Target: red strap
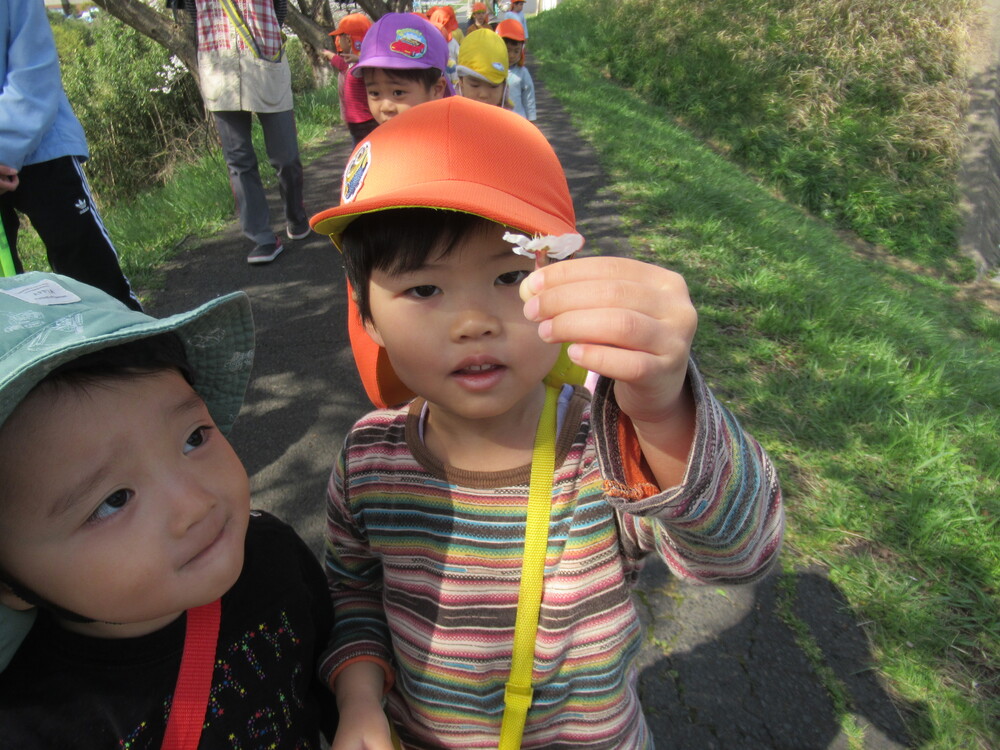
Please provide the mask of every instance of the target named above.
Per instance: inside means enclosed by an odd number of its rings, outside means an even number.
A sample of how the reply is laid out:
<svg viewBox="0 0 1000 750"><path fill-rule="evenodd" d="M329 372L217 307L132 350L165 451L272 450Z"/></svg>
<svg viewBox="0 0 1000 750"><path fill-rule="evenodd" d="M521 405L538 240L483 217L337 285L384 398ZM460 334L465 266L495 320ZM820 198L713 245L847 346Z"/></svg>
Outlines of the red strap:
<svg viewBox="0 0 1000 750"><path fill-rule="evenodd" d="M214 669L216 647L221 616L221 599L187 611L185 642L179 673L161 750L197 750L206 714Z"/></svg>

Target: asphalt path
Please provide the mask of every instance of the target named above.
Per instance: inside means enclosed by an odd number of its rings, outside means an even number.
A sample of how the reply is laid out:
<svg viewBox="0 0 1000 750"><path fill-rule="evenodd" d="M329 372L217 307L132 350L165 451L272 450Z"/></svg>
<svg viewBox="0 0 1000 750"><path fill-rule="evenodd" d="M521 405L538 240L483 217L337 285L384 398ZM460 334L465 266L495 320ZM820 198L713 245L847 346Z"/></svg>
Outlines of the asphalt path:
<svg viewBox="0 0 1000 750"><path fill-rule="evenodd" d="M904 728L904 712L916 726L926 722L927 707L893 700L876 673L864 628L822 568L783 573L749 586L703 587L681 584L655 559L644 569L636 589L637 604L646 630L639 662L641 697L659 749L701 750L729 748L804 750L853 747L869 750L916 747ZM341 443L354 420L370 408L354 368L347 337L344 282L338 255L327 238L316 235L292 243L271 265L251 266L244 261L250 246L235 222L215 236L188 239L164 269L162 289L146 292L148 312L160 316L184 310L232 290L244 290L251 297L258 336L253 375L244 407L231 437L250 474L254 503L291 523L319 555L322 546L325 485ZM562 161L576 205L580 229L591 251L631 255L607 180L590 146L576 133L568 117L537 77L538 123ZM338 202L340 177L351 144L344 127L332 132L329 151L306 166L306 204L311 215ZM845 708L838 710L828 688L827 669L846 690ZM271 197L272 218L281 217L275 188ZM818 648L818 655L807 656L810 644Z"/></svg>

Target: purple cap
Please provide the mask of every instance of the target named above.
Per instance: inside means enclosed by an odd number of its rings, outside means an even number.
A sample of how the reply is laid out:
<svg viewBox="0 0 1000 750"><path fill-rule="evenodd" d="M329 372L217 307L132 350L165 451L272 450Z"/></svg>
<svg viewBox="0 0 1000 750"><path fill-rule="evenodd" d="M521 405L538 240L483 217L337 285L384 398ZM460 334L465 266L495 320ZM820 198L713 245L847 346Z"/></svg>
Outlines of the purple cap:
<svg viewBox="0 0 1000 750"><path fill-rule="evenodd" d="M373 68L404 69L435 68L444 73L447 65L448 55L447 43L439 29L421 16L411 13L386 13L371 27L363 40L358 62L352 71L355 76L362 76L361 69L366 67Z"/></svg>

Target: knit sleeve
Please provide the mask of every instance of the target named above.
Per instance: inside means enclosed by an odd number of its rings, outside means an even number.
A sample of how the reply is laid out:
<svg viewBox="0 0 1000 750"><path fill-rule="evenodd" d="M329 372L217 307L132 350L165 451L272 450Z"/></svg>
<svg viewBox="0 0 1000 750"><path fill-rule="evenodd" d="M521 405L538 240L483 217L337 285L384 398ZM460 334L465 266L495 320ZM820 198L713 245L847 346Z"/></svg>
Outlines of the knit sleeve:
<svg viewBox="0 0 1000 750"><path fill-rule="evenodd" d="M348 74L349 70L348 64L341 55L334 55L330 60L330 65L343 74Z"/></svg>
<svg viewBox="0 0 1000 750"><path fill-rule="evenodd" d="M335 621L328 647L320 661L320 675L326 684L342 669L350 663L363 659L379 662L388 671L391 663L390 636L382 601L382 564L370 551L362 521L350 510L345 477L350 441L349 439L331 475L327 492L327 528L324 562L330 594L333 602Z"/></svg>
<svg viewBox="0 0 1000 750"><path fill-rule="evenodd" d="M641 456L630 421L620 410L614 397L613 381L600 379L594 396L593 415L595 438L608 500L619 513L626 552L637 556L653 550L660 555L676 576L696 582L739 583L754 581L766 574L777 560L784 528L784 516L780 486L772 463L758 442L743 430L733 415L715 397L692 361L687 372L696 404L696 432L683 482L674 488L661 488L641 479Z"/></svg>

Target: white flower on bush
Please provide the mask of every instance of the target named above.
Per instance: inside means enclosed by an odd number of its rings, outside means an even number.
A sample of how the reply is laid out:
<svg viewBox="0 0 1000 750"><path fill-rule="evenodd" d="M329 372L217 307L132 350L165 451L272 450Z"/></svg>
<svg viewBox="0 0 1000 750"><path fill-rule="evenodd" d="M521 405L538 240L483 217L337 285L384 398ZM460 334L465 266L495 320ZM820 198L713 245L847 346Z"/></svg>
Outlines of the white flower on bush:
<svg viewBox="0 0 1000 750"><path fill-rule="evenodd" d="M170 93L175 83L187 72L187 68L177 56L171 56L168 62L163 65L156 73L157 77L161 80L162 84L149 90L153 93L162 93L166 94Z"/></svg>
<svg viewBox="0 0 1000 750"><path fill-rule="evenodd" d="M544 256L555 260L562 260L572 255L582 247L584 239L580 234L568 233L561 235L537 235L531 238L523 235L505 232L502 239L513 244L513 252L522 256L534 258L542 265Z"/></svg>

